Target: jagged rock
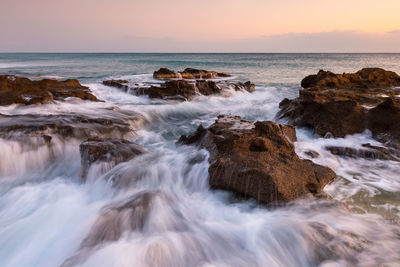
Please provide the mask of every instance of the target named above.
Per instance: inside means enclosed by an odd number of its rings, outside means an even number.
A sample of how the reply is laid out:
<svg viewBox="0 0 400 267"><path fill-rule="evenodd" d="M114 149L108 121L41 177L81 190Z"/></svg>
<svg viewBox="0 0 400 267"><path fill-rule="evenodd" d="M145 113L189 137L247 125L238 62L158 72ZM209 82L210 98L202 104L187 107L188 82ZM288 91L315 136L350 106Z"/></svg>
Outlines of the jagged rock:
<svg viewBox="0 0 400 267"><path fill-rule="evenodd" d="M76 97L84 100L99 101L90 91L87 87L83 86L75 79L70 79L63 81L48 79L33 81L27 78L5 75L0 75L0 105L21 104L27 105L41 103L47 103L56 100L62 100L68 97Z"/></svg>
<svg viewBox="0 0 400 267"><path fill-rule="evenodd" d="M82 143L80 146L81 162L81 176L85 179L87 175L89 169L92 164L96 164L107 163L106 170L110 169L118 164L129 160L139 155L143 154L147 152L143 147L127 140L121 139L110 139L90 138Z"/></svg>
<svg viewBox="0 0 400 267"><path fill-rule="evenodd" d="M361 133L367 129L371 130L376 139L382 141L387 142L394 139L400 140L400 126L396 123L400 118L400 102L397 97L400 93L400 88L393 88L390 86L400 86L400 77L396 73L375 68L370 69L363 69L356 73L352 74L334 74L330 72L321 71L316 75L307 76L302 82L302 86L306 88L300 91L299 97L293 100L284 99L280 104L280 111L277 117L289 119L294 125L312 128L318 135L325 136L343 137L348 134Z"/></svg>
<svg viewBox="0 0 400 267"><path fill-rule="evenodd" d="M268 121L255 122L244 120L237 116L222 115L207 129L201 126L192 136L182 136L178 142L185 144L195 144L210 151L209 181L211 188L231 191L241 196L256 198L261 203L272 203L289 201L308 194L319 195L325 185L332 181L337 176L331 169L316 164L308 160L301 160L295 152L293 143L296 139L295 127L283 125Z"/></svg>
<svg viewBox="0 0 400 267"><path fill-rule="evenodd" d="M210 79L222 77L230 77L230 75L225 73L219 73L214 71L210 71L191 68L186 68L184 71L180 72L176 72L167 68L161 68L153 73L153 77L157 79Z"/></svg>

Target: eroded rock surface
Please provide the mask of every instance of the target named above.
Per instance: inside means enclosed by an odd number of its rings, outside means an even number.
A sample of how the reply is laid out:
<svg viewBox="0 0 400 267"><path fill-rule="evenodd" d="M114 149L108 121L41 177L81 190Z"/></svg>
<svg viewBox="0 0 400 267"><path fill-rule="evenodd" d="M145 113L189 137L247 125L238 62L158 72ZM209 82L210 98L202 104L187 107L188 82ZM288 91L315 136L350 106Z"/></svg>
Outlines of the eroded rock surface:
<svg viewBox="0 0 400 267"><path fill-rule="evenodd" d="M42 104L50 102L54 100L63 100L68 97L76 97L84 100L99 101L92 93L91 95L89 88L81 85L76 79L69 79L64 81L60 81L51 79L35 80L31 80L27 78L5 75L0 75L0 105L20 104L24 104L26 105L42 103Z"/></svg>
<svg viewBox="0 0 400 267"><path fill-rule="evenodd" d="M110 169L118 164L122 162L128 161L133 158L139 155L143 154L147 152L143 147L135 143L122 139L111 139L89 138L80 145L81 163L81 176L85 179L87 175L89 169L92 164L99 164L106 163L108 169Z"/></svg>
<svg viewBox="0 0 400 267"><path fill-rule="evenodd" d="M242 196L254 198L263 203L272 203L289 201L308 194L319 195L325 185L332 181L336 176L332 170L326 167L315 164L311 161L300 159L295 152L293 143L296 139L296 132L293 126L282 125L269 121L262 121L256 122L244 120L237 116L222 115L207 129L201 126L192 136L182 136L178 142L186 144L195 144L210 151L210 166L209 171L210 177L209 181L211 188L231 191Z"/></svg>
<svg viewBox="0 0 400 267"><path fill-rule="evenodd" d="M174 71L167 68L160 68L160 69L156 71L153 73L153 77L157 79L211 79L225 77L230 77L230 75L229 74L212 71L191 68L187 68L183 71L179 72Z"/></svg>
<svg viewBox="0 0 400 267"><path fill-rule="evenodd" d="M303 79L302 84L304 89L300 91L299 97L293 100L285 99L280 103L280 111L277 117L287 119L295 125L299 126L308 127L314 130L316 134L323 136L343 137L348 134L360 133L369 129L377 140L385 142L391 142L394 140L400 140L400 127L397 122L400 118L400 102L398 98L400 94L400 88L395 88L400 85L400 76L393 72L375 68L367 68L352 74L334 74L330 72L321 71L316 75L312 75Z"/></svg>

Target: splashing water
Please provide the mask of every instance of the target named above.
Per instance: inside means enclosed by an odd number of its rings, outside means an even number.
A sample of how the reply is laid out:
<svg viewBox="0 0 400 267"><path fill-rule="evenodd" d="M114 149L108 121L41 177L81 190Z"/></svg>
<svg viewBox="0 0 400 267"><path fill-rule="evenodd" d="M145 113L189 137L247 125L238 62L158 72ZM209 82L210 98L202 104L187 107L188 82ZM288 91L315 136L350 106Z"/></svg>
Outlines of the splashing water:
<svg viewBox="0 0 400 267"><path fill-rule="evenodd" d="M255 93L233 92L231 97L200 97L191 102L173 103L130 95L100 84L101 78L89 79L87 85L104 103L93 103L73 100L41 106L20 107L16 106L0 107L0 113L7 115L35 114L56 115L72 113L123 119L128 121L139 116L141 121L131 120L131 140L142 145L151 152L111 168L107 166L92 166L85 184L79 177L80 169L79 138L54 137L50 145L35 137L23 142L0 138L0 266L273 266L335 266L352 265L375 266L396 266L400 261L400 205L399 162L342 158L330 153L324 146L331 145L358 147L365 143L376 144L368 132L344 138L333 139L315 138L308 130L298 129L296 152L302 157L307 158L306 150L315 150L321 155L313 161L333 168L339 177L324 190L332 196L332 200L300 199L284 207L273 209L257 206L254 201L236 202L230 193L210 190L208 184L208 151L174 144L181 134L192 133L200 123L206 126L211 125L218 114L235 114L253 120L274 120L279 101L286 97L295 97L297 92L290 84L269 84L256 78L257 86ZM122 72L114 77L137 82L154 82L150 75L134 75ZM242 71L250 75L251 71L243 67ZM302 63L307 64L309 57L304 57ZM241 79L241 73L230 71ZM254 56L249 55L247 59L250 63ZM68 72L53 75L65 76ZM297 70L291 74L297 77ZM220 61L228 60L221 56Z"/></svg>

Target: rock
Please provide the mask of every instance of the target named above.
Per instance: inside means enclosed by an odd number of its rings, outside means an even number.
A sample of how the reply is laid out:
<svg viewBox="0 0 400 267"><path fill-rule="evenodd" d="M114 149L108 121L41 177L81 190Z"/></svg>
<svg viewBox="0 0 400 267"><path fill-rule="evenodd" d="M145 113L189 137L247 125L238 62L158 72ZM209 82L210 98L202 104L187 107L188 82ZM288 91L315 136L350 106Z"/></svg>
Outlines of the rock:
<svg viewBox="0 0 400 267"><path fill-rule="evenodd" d="M363 147L367 148L365 149L358 149L349 147L335 146L326 146L325 149L329 150L332 154L344 157L357 158L362 158L374 160L374 159L385 160L397 160L399 159L395 157L390 150L384 147L374 146L369 145L371 144L364 144Z"/></svg>
<svg viewBox="0 0 400 267"><path fill-rule="evenodd" d="M349 134L361 133L367 129L371 130L377 140L390 140L395 138L400 140L400 127L395 123L400 117L400 105L397 97L400 93L400 88L393 88L390 86L400 86L400 78L396 73L375 68L372 69L364 69L352 74L334 74L330 72L321 71L316 75L307 76L302 82L302 86L306 88L300 91L299 97L293 100L284 99L280 104L280 112L277 114L280 119L285 118L295 125L313 129L315 133L324 136L343 137Z"/></svg>
<svg viewBox="0 0 400 267"><path fill-rule="evenodd" d="M88 87L83 86L75 79L70 79L63 81L48 79L33 81L27 78L5 75L0 75L0 105L20 104L24 104L26 105L42 103L42 104L50 102L54 100L63 100L68 97L76 97L84 100L99 101L95 96L91 94Z"/></svg>
<svg viewBox="0 0 400 267"><path fill-rule="evenodd" d="M368 113L368 117L367 128L371 130L376 139L380 141L385 143L389 143L395 146L399 146L400 140L400 127L399 123L400 117L400 102L399 98L389 98L374 108L370 109Z"/></svg>
<svg viewBox="0 0 400 267"><path fill-rule="evenodd" d="M222 115L207 129L201 126L192 136L182 136L178 142L185 144L195 144L210 151L210 166L209 171L210 177L209 181L211 188L231 191L240 196L255 198L258 202L269 204L280 202L290 201L308 194L319 195L325 185L332 181L336 176L332 170L309 161L300 159L295 152L293 143L296 139L295 127L283 125L268 121L255 122L244 120L237 116Z"/></svg>
<svg viewBox="0 0 400 267"><path fill-rule="evenodd" d="M327 71L321 70L315 75L311 75L304 78L301 82L301 86L304 88L309 88L328 89L332 88L339 89L350 89L359 88L363 89L368 88L386 88L391 87L400 86L400 76L394 72L385 70L380 68L364 68L359 71L355 73L351 73L335 74L331 72Z"/></svg>
<svg viewBox="0 0 400 267"><path fill-rule="evenodd" d="M176 72L167 68L161 68L153 73L153 77L157 79L211 79L225 77L230 77L230 75L225 73L219 73L219 72L203 70L191 68L186 68L184 71L180 72Z"/></svg>
<svg viewBox="0 0 400 267"><path fill-rule="evenodd" d="M238 91L242 91L255 92L255 85L249 81L244 83L238 82L217 81L205 80L208 79L222 77L229 77L230 75L213 71L200 70L191 68L187 68L182 72L176 72L166 68L162 68L157 71L155 71L153 76L158 79L167 80L161 85L152 83L132 84L125 80L108 80L103 82L104 85L115 87L135 95L146 95L151 98L155 98L167 100L186 101L193 99L196 96L203 95L207 96L216 95L221 95L225 91L233 90Z"/></svg>
<svg viewBox="0 0 400 267"><path fill-rule="evenodd" d="M169 81L165 82L164 86L152 86L149 88L143 90L143 94L147 94L150 98L171 99L171 97L175 97L179 96L183 99L188 100L193 97L196 93L194 84L188 82L183 80L171 80L173 81Z"/></svg>
<svg viewBox="0 0 400 267"><path fill-rule="evenodd" d="M128 161L133 158L139 155L146 153L147 151L141 146L132 142L122 139L110 139L90 138L82 143L80 146L81 162L81 176L85 179L92 164L96 164L107 163L106 170L103 172L107 171L115 166L120 163Z"/></svg>
<svg viewBox="0 0 400 267"><path fill-rule="evenodd" d="M0 137L5 139L22 140L26 137L40 137L44 135L50 136L56 135L64 139L73 138L84 140L91 137L114 138L121 138L128 137L134 134L133 124L142 124L144 119L138 114L130 111L122 111L117 112L109 110L99 110L99 114L94 115L72 114L58 114L46 115L38 114L8 115L0 114Z"/></svg>
<svg viewBox="0 0 400 267"><path fill-rule="evenodd" d="M179 73L174 71L167 68L160 68L159 70L154 72L153 75L154 78L159 79L177 79L181 78L181 77Z"/></svg>
<svg viewBox="0 0 400 267"><path fill-rule="evenodd" d="M218 94L222 91L221 90L214 81L196 81L196 83L195 85L198 90L200 94L208 96L209 95Z"/></svg>
<svg viewBox="0 0 400 267"><path fill-rule="evenodd" d="M109 80L103 81L103 85L110 86L110 87L114 87L122 89L125 91L129 90L128 89L128 84L127 86L128 81L126 80L117 80L111 79L113 80Z"/></svg>

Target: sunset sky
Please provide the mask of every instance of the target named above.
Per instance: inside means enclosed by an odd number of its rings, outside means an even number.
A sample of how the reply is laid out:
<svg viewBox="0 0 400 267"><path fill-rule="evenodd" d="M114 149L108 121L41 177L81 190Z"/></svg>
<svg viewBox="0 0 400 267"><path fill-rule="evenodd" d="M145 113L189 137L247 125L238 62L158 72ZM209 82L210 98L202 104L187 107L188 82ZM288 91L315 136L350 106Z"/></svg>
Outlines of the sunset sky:
<svg viewBox="0 0 400 267"><path fill-rule="evenodd" d="M184 1L172 0L41 0L0 0L0 51L99 52L288 52L400 52L400 0L395 0L276 0L188 0Z"/></svg>

